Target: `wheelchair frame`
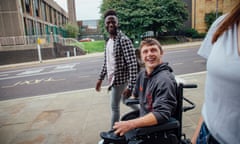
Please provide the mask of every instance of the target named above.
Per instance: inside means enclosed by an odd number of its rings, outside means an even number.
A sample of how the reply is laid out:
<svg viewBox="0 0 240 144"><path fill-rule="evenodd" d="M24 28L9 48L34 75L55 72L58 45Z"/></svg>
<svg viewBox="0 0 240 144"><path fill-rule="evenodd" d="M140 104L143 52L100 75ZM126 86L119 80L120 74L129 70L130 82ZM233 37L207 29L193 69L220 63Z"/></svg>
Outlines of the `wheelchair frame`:
<svg viewBox="0 0 240 144"><path fill-rule="evenodd" d="M191 101L183 96L183 90L189 88L197 88L197 84L184 84L181 82L179 82L176 89L177 99L177 105L175 114L171 117L169 121L163 124L140 128L135 129L136 134L132 140L128 141L123 137L118 136L114 135L114 130L110 131L107 133L102 132L100 135L104 141L104 144L158 144L191 144L190 139L186 138L186 136L182 131L182 113L190 110L195 108L195 104ZM122 120L127 120L139 117L139 111L133 111L124 115L121 119ZM128 105L137 104L139 104L139 100L137 99L129 99L124 102ZM183 106L183 101L185 101L190 105L188 106Z"/></svg>

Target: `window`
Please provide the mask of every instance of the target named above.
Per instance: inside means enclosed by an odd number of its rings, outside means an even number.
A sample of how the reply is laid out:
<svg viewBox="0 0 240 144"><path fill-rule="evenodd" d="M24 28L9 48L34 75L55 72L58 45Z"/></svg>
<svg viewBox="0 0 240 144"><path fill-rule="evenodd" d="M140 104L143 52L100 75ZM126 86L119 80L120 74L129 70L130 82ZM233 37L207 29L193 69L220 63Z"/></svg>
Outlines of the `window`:
<svg viewBox="0 0 240 144"><path fill-rule="evenodd" d="M52 10L53 9L49 8L49 12L50 22L51 24L53 22L52 17Z"/></svg>
<svg viewBox="0 0 240 144"><path fill-rule="evenodd" d="M33 35L34 34L33 21L28 19L26 19L27 25L27 35Z"/></svg>
<svg viewBox="0 0 240 144"><path fill-rule="evenodd" d="M57 13L55 9L54 12L54 24L57 25L57 15L56 17Z"/></svg>
<svg viewBox="0 0 240 144"><path fill-rule="evenodd" d="M46 9L45 11L46 7L46 5L43 1L41 4L42 8L42 16L44 21L46 21Z"/></svg>
<svg viewBox="0 0 240 144"><path fill-rule="evenodd" d="M25 35L28 35L28 30L27 27L28 29L27 25L27 21L25 17L24 19L24 25Z"/></svg>
<svg viewBox="0 0 240 144"><path fill-rule="evenodd" d="M39 34L42 35L43 35L43 24L39 23Z"/></svg>
<svg viewBox="0 0 240 144"><path fill-rule="evenodd" d="M23 14L26 10L25 9L24 0L21 0L21 5Z"/></svg>
<svg viewBox="0 0 240 144"><path fill-rule="evenodd" d="M30 13L30 0L25 0L25 4L26 12L29 13Z"/></svg>
<svg viewBox="0 0 240 144"><path fill-rule="evenodd" d="M35 9L35 13L38 18L40 16L39 11L39 1L37 0L34 1Z"/></svg>
<svg viewBox="0 0 240 144"><path fill-rule="evenodd" d="M59 12L57 13L58 19L57 17L58 21L57 25L60 26L61 24L60 23L61 19L60 21L61 15Z"/></svg>
<svg viewBox="0 0 240 144"><path fill-rule="evenodd" d="M45 12L46 20L48 23L50 20L50 16L49 7L46 3L45 5L45 10L44 8Z"/></svg>

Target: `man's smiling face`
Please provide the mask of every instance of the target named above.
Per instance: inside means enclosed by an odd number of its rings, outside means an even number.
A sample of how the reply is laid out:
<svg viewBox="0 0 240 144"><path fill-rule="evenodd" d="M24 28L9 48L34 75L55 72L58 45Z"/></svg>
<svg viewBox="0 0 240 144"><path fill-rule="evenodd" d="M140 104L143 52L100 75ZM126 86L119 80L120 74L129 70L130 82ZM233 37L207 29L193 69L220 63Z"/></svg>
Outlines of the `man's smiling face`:
<svg viewBox="0 0 240 144"><path fill-rule="evenodd" d="M145 67L147 71L149 74L153 71L155 67L162 63L162 58L163 52L161 51L160 50L158 46L156 45L144 45L141 49L141 58L145 65Z"/></svg>
<svg viewBox="0 0 240 144"><path fill-rule="evenodd" d="M105 20L105 25L106 29L110 35L116 35L117 31L118 24L118 20L117 20L116 16L107 16Z"/></svg>

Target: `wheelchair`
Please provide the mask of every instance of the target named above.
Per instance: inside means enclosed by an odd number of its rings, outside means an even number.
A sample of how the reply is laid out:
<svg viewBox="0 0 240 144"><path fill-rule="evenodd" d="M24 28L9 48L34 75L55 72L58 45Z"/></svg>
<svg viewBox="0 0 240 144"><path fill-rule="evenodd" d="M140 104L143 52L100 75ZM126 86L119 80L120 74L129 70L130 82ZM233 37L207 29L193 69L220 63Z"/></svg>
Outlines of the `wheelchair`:
<svg viewBox="0 0 240 144"><path fill-rule="evenodd" d="M127 133L123 136L119 136L114 134L114 130L111 130L107 132L101 132L100 135L103 140L103 144L191 144L191 142L182 131L182 113L190 110L195 108L195 104L191 101L183 96L183 90L189 88L197 88L197 84L185 84L182 82L178 82L177 89L176 87L177 101L177 106L176 110L174 114L169 120L168 122L162 124L134 129L134 133L129 132ZM127 113L121 119L122 121L132 119L139 117L139 110L138 110ZM124 102L128 105L135 104L139 104L139 103L138 99L129 99ZM183 101L185 101L188 106L183 106Z"/></svg>

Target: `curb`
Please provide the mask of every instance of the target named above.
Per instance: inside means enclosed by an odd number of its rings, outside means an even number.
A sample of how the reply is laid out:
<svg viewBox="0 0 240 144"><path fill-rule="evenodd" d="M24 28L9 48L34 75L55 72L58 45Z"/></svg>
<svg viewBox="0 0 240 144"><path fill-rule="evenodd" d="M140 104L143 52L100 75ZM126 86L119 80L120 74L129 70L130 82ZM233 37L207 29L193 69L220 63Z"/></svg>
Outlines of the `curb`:
<svg viewBox="0 0 240 144"><path fill-rule="evenodd" d="M184 47L185 48L189 48L197 46L200 46L202 42L203 41L196 41L194 42L188 42L179 44L169 45L163 45L163 49L169 49L180 48Z"/></svg>

